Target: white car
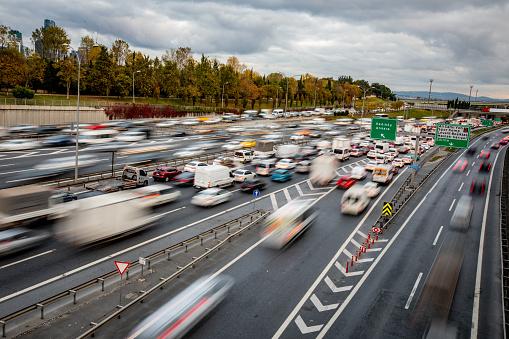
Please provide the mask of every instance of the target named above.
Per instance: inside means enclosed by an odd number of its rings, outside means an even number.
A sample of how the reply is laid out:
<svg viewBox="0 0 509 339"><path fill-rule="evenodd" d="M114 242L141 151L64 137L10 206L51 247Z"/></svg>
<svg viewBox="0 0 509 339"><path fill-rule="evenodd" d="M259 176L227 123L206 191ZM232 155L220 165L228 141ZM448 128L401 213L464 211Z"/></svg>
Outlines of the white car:
<svg viewBox="0 0 509 339"><path fill-rule="evenodd" d="M177 119L170 119L156 124L156 127L163 128L165 128L179 124L181 122Z"/></svg>
<svg viewBox="0 0 509 339"><path fill-rule="evenodd" d="M256 177L256 174L253 172L249 170L246 170L240 169L233 172L235 182L244 182L245 180L252 179Z"/></svg>
<svg viewBox="0 0 509 339"><path fill-rule="evenodd" d="M363 186L368 196L368 197L372 198L377 196L379 195L381 191L381 187L376 183L372 182L368 182Z"/></svg>
<svg viewBox="0 0 509 339"><path fill-rule="evenodd" d="M392 161L392 164L397 167L401 167L400 168L404 166L405 164L402 159L398 158L397 158Z"/></svg>
<svg viewBox="0 0 509 339"><path fill-rule="evenodd" d="M291 159L280 159L275 165L276 169L292 169L296 167L296 163Z"/></svg>
<svg viewBox="0 0 509 339"><path fill-rule="evenodd" d="M361 180L365 179L367 175L367 171L365 167L361 166L357 166L353 168L354 169L350 172L350 176L355 179L360 180Z"/></svg>
<svg viewBox="0 0 509 339"><path fill-rule="evenodd" d="M208 124L218 123L222 121L222 117L213 117L211 118L206 120L205 123Z"/></svg>
<svg viewBox="0 0 509 339"><path fill-rule="evenodd" d="M173 154L177 157L186 157L197 156L205 153L203 149L201 148L195 147L191 147L193 148L184 149L176 152Z"/></svg>
<svg viewBox="0 0 509 339"><path fill-rule="evenodd" d="M228 150L235 150L242 149L243 147L242 143L234 141L232 141L223 145L222 148Z"/></svg>
<svg viewBox="0 0 509 339"><path fill-rule="evenodd" d="M378 154L375 159L375 160L377 163L378 164L386 164L388 161L388 157L386 155L382 155Z"/></svg>
<svg viewBox="0 0 509 339"><path fill-rule="evenodd" d="M191 200L191 204L208 207L229 201L232 197L232 193L226 190L218 188L211 188L201 191L194 196L193 196Z"/></svg>
<svg viewBox="0 0 509 339"><path fill-rule="evenodd" d="M192 161L184 166L184 171L191 172L195 172L197 167L209 166L206 164L208 163L197 161Z"/></svg>
<svg viewBox="0 0 509 339"><path fill-rule="evenodd" d="M307 137L301 134L292 134L290 138L292 140L302 140L306 138Z"/></svg>
<svg viewBox="0 0 509 339"><path fill-rule="evenodd" d="M132 194L141 199L141 202L145 205L150 207L165 204L176 200L181 197L181 192L176 189L171 185L159 184L155 184L133 190Z"/></svg>
<svg viewBox="0 0 509 339"><path fill-rule="evenodd" d="M375 170L374 169L378 164L376 160L371 160L373 161L370 161L365 165L365 169L371 171Z"/></svg>
<svg viewBox="0 0 509 339"><path fill-rule="evenodd" d="M189 118L184 120L180 123L183 125L195 125L199 124L199 120L196 118Z"/></svg>
<svg viewBox="0 0 509 339"><path fill-rule="evenodd" d="M428 143L422 143L422 145L421 145L425 150L429 150L430 147Z"/></svg>
<svg viewBox="0 0 509 339"><path fill-rule="evenodd" d="M367 153L367 157L370 158L376 158L377 154L378 153L374 150L371 150Z"/></svg>
<svg viewBox="0 0 509 339"><path fill-rule="evenodd" d="M42 145L41 144L40 142L34 139L14 139L6 141L0 143L0 151L11 151L24 150L33 149L38 147Z"/></svg>
<svg viewBox="0 0 509 339"><path fill-rule="evenodd" d="M244 132L245 130L245 128L240 126L233 126L226 128L226 131L231 132Z"/></svg>
<svg viewBox="0 0 509 339"><path fill-rule="evenodd" d="M127 131L115 137L116 140L122 142L136 142L141 141L146 139L146 133L137 131Z"/></svg>

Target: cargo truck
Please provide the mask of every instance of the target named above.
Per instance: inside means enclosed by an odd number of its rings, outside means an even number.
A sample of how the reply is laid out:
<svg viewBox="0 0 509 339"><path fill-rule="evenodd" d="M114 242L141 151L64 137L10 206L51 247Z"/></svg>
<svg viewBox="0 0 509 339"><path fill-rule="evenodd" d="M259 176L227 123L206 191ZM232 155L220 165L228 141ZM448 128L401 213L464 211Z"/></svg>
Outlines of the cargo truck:
<svg viewBox="0 0 509 339"><path fill-rule="evenodd" d="M148 175L143 169L131 166L125 166L122 173L122 177L118 177L113 179L105 180L85 185L86 189L98 191L107 193L110 192L123 191L121 190L139 187L148 185Z"/></svg>
<svg viewBox="0 0 509 339"><path fill-rule="evenodd" d="M287 158L292 158L298 153L299 149L299 145L295 145L290 144L286 145L281 145L277 146L276 153L275 153L277 158L282 158L280 159Z"/></svg>
<svg viewBox="0 0 509 339"><path fill-rule="evenodd" d="M321 185L325 185L329 184L331 180L335 177L336 173L335 172L337 165L337 161L335 157L331 155L324 154L314 159L311 163L310 179L311 183L317 183Z"/></svg>
<svg viewBox="0 0 509 339"><path fill-rule="evenodd" d="M338 160L345 161L349 159L350 155L351 144L349 139L341 138L334 138L332 141L332 150L334 154Z"/></svg>
<svg viewBox="0 0 509 339"><path fill-rule="evenodd" d="M213 187L227 187L234 186L235 183L234 178L231 174L230 168L220 165L212 165L204 167L198 167L195 172L194 187L198 189L207 189Z"/></svg>

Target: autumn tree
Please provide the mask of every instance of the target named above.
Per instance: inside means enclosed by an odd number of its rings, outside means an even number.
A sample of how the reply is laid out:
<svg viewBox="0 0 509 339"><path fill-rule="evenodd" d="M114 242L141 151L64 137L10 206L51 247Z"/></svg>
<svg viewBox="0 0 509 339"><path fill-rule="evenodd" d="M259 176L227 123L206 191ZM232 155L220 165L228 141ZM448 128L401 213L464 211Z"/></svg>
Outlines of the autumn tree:
<svg viewBox="0 0 509 339"><path fill-rule="evenodd" d="M112 45L111 50L113 57L115 61L116 65L120 66L125 64L127 58L130 53L129 47L128 43L122 40L117 39Z"/></svg>
<svg viewBox="0 0 509 339"><path fill-rule="evenodd" d="M75 61L71 58L67 58L59 61L54 65L58 71L57 75L60 79L60 83L66 87L66 98L69 99L69 94L71 83L77 81L78 73L78 66Z"/></svg>
<svg viewBox="0 0 509 339"><path fill-rule="evenodd" d="M45 60L41 58L38 54L33 54L25 58L25 63L23 71L23 80L25 87L30 87L35 90L42 85L44 78L45 71L47 64Z"/></svg>
<svg viewBox="0 0 509 339"><path fill-rule="evenodd" d="M9 37L10 27L4 26L5 25L0 25L0 48L3 49L3 48L8 46L9 41Z"/></svg>
<svg viewBox="0 0 509 339"><path fill-rule="evenodd" d="M88 82L92 89L99 94L109 96L110 90L112 85L113 77L113 62L111 56L109 55L105 46L100 46L101 50L98 56L89 72Z"/></svg>
<svg viewBox="0 0 509 339"><path fill-rule="evenodd" d="M23 80L24 70L25 64L25 60L23 56L20 52L13 48L4 48L0 50L0 88L10 88L20 84Z"/></svg>
<svg viewBox="0 0 509 339"><path fill-rule="evenodd" d="M56 26L52 26L47 28L43 27L41 29L37 29L32 33L32 37L31 39L35 46L36 50L42 58L53 61L56 61L62 58L67 53L70 40L67 36L65 30L60 27Z"/></svg>
<svg viewBox="0 0 509 339"><path fill-rule="evenodd" d="M88 65L89 61L91 58L90 54L94 47L95 43L93 38L87 35L81 38L80 49L80 55L82 59L81 62L84 65Z"/></svg>

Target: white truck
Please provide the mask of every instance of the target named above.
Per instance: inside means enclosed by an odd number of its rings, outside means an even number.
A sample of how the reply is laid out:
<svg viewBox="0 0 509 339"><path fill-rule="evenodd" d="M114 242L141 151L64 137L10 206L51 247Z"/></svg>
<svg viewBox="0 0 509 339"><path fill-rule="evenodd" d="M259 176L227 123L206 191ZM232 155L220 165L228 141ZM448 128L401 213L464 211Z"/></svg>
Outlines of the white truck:
<svg viewBox="0 0 509 339"><path fill-rule="evenodd" d="M58 221L55 226L55 230L56 238L64 241L73 246L77 246L81 247L116 238L139 231L152 225L161 216L155 216L151 214L151 207L143 203L141 199L137 198L127 192L114 192L116 193L105 194L70 202L67 204L73 204L73 212Z"/></svg>
<svg viewBox="0 0 509 339"><path fill-rule="evenodd" d="M198 167L195 172L194 187L198 189L207 189L213 187L225 187L234 186L235 183L234 178L231 174L230 168L220 165L212 165L210 166L202 167Z"/></svg>
<svg viewBox="0 0 509 339"><path fill-rule="evenodd" d="M273 157L275 154L274 145L275 147L275 142L273 141L269 141L257 140L255 144L255 148L254 155L256 157L266 158Z"/></svg>
<svg viewBox="0 0 509 339"><path fill-rule="evenodd" d="M372 174L372 181L384 184L389 184L393 177L392 166L390 165L381 164L376 166L375 167Z"/></svg>
<svg viewBox="0 0 509 339"><path fill-rule="evenodd" d="M281 145L277 146L276 153L275 153L277 158L282 158L280 159L287 158L293 158L299 151L299 145L293 145L289 144L287 145Z"/></svg>
<svg viewBox="0 0 509 339"><path fill-rule="evenodd" d="M313 160L311 164L310 179L311 183L317 183L321 185L325 185L329 184L331 180L335 177L336 173L335 172L337 166L337 162L336 157L331 155L323 154Z"/></svg>
<svg viewBox="0 0 509 339"><path fill-rule="evenodd" d="M389 143L385 142L377 142L375 145L375 149L377 153L380 153L385 154L383 153L389 152L388 151L390 147Z"/></svg>
<svg viewBox="0 0 509 339"><path fill-rule="evenodd" d="M334 154L338 160L345 161L349 159L350 155L350 148L351 150L350 140L345 138L334 138L332 141L332 150Z"/></svg>

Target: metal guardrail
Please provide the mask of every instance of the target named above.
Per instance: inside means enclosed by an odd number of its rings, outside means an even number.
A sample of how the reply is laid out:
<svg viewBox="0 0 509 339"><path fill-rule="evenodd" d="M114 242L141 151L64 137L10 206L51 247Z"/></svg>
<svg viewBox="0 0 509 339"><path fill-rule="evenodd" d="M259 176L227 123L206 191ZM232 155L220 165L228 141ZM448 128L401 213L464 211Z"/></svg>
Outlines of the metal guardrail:
<svg viewBox="0 0 509 339"><path fill-rule="evenodd" d="M213 228L198 235L150 255L146 259L148 262L148 269L150 269L150 262L156 259L166 255L169 261L171 252L183 249L187 252L188 246L194 242L200 241L203 247L203 240L214 235L213 239L217 239L218 233L226 230L227 234L226 238L218 242L218 244L211 248L205 248L205 253L195 258L190 262L184 266L179 268L176 272L165 278L161 278L159 283L149 290L143 292L140 296L124 306L117 305L117 311L99 323L91 323L92 328L80 337L81 338L91 335L98 329L119 315L124 311L154 292L190 268L194 267L196 263L206 258L211 254L227 244L235 237L250 229L254 225L267 216L270 212L262 210L257 210L243 216L221 225ZM30 314L35 311L40 310L41 314L41 319L44 319L44 309L54 303L73 296L73 304L77 304L78 293L86 290L101 283L101 292L105 291L104 285L107 280L118 276L118 271L113 271L65 291L6 316L0 319L0 326L2 326L2 337L6 337L6 327L9 322ZM139 262L132 262L126 272L128 281L130 271L140 266ZM232 233L231 230L237 224L238 229ZM250 220L242 226L242 223L248 219Z"/></svg>
<svg viewBox="0 0 509 339"><path fill-rule="evenodd" d="M509 194L509 152L506 151L503 170L501 186L500 204L501 208L501 249L502 275L501 280L503 292L503 310L504 334L509 333L509 254L509 225L508 221L509 215L509 206L508 202Z"/></svg>

